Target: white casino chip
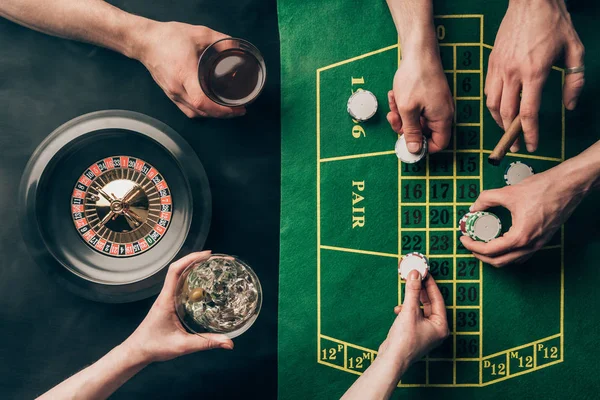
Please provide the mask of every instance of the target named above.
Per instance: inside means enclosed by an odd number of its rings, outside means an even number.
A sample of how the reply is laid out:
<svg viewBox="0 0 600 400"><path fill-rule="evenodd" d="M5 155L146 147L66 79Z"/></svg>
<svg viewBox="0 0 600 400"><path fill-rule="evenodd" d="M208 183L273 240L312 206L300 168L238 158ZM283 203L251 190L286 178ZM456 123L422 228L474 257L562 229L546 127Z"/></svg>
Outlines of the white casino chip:
<svg viewBox="0 0 600 400"><path fill-rule="evenodd" d="M484 242L488 242L496 238L501 234L502 226L499 218L494 215L489 213L485 213L485 214L477 218L474 223L472 227L472 232L475 237L479 240Z"/></svg>
<svg viewBox="0 0 600 400"><path fill-rule="evenodd" d="M359 89L350 96L347 105L347 111L352 117L358 121L365 121L371 118L376 113L378 106L377 100L374 94L367 90Z"/></svg>
<svg viewBox="0 0 600 400"><path fill-rule="evenodd" d="M397 156L402 162L406 163L411 164L415 163L419 161L424 157L427 152L427 140L425 136L423 136L422 150L418 154L414 154L409 151L407 147L406 141L404 135L400 135L396 143L395 147L395 151Z"/></svg>
<svg viewBox="0 0 600 400"><path fill-rule="evenodd" d="M406 255L401 259L399 266L398 271L402 279L407 280L408 276L411 271L416 269L421 275L423 279L426 277L429 269L429 263L427 259L424 255L419 253L414 252Z"/></svg>
<svg viewBox="0 0 600 400"><path fill-rule="evenodd" d="M534 175L534 171L530 166L519 161L510 163L510 164L506 170L504 177L505 181L507 185L515 185L519 183L530 176Z"/></svg>

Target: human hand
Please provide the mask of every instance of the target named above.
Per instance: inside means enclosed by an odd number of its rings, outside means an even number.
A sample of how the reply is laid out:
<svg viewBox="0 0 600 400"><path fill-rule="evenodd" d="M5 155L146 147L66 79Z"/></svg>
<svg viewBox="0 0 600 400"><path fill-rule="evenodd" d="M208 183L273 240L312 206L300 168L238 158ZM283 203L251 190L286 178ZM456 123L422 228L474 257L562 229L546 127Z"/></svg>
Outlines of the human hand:
<svg viewBox="0 0 600 400"><path fill-rule="evenodd" d="M207 259L210 255L210 251L204 251L190 254L172 264L169 268L162 291L159 295L146 317L135 331L124 343L125 347L132 353L146 362L165 361L187 354L199 351L217 348L233 350L233 342L227 336L219 334L206 334L198 335L187 333L179 320L175 310L175 292L179 277L188 266L194 262Z"/></svg>
<svg viewBox="0 0 600 400"><path fill-rule="evenodd" d="M563 0L511 0L507 11L498 31L493 49L490 55L487 75L485 84L486 104L498 125L506 130L515 117L520 114L527 151L532 152L537 149L539 139L538 114L540 108L543 86L557 57L564 51L566 67L572 68L584 65L584 48L572 24L571 19ZM566 108L573 111L584 84L584 73L565 74L563 93L563 101ZM510 149L514 152L519 151L518 139Z"/></svg>
<svg viewBox="0 0 600 400"><path fill-rule="evenodd" d="M199 117L216 117L223 118L240 116L245 114L245 107L232 108L219 105L208 98L200 87L198 73L198 64L199 58L204 49L214 42L229 37L204 26L198 26L175 22L159 22L151 21L148 27L144 32L141 47L134 57L144 64L156 82L184 114L190 118Z"/></svg>
<svg viewBox="0 0 600 400"><path fill-rule="evenodd" d="M560 166L544 172L528 177L519 184L498 189L488 190L481 193L476 201L471 207L470 211L481 211L490 207L499 206L506 207L512 214L512 226L504 235L487 243L475 241L467 236L463 236L459 239L467 249L473 252L474 256L480 260L496 267L501 267L514 262L524 262L552 238L554 234L569 217L583 198L584 192L565 177L564 167Z"/></svg>
<svg viewBox="0 0 600 400"><path fill-rule="evenodd" d="M387 115L387 119L394 131L398 133L403 133L406 139L408 148L411 153L420 153L422 144L422 137L425 133L432 136L428 140L428 152L434 153L446 148L451 138L451 128L454 112L454 104L438 55L430 56L420 56L403 59L395 75L393 83L393 90L388 92L388 99L390 111Z"/></svg>
<svg viewBox="0 0 600 400"><path fill-rule="evenodd" d="M406 368L413 362L418 360L442 343L449 334L445 304L441 292L431 275L423 281L418 271L414 270L409 273L406 283L404 303L393 310L398 314L390 330L386 339L379 348L378 358L394 362L398 368ZM423 304L423 310L420 309L420 304Z"/></svg>

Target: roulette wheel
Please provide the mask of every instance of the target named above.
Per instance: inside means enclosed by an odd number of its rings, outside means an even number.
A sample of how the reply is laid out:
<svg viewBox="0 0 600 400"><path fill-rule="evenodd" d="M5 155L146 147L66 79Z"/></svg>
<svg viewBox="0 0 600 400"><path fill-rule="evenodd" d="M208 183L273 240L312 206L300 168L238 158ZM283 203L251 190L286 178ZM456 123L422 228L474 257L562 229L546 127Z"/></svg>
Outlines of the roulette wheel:
<svg viewBox="0 0 600 400"><path fill-rule="evenodd" d="M35 150L24 171L19 191L20 223L28 249L38 264L64 287L81 296L96 301L118 303L140 300L159 292L169 263L187 253L201 249L205 242L211 219L211 195L205 170L193 150L181 136L168 126L143 114L126 111L100 111L75 118L56 129Z"/></svg>

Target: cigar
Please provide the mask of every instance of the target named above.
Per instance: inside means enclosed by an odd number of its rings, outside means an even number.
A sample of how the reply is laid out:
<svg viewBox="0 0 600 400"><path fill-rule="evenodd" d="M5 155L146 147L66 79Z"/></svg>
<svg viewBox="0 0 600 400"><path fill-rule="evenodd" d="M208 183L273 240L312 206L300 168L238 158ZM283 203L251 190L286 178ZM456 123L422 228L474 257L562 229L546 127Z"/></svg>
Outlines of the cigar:
<svg viewBox="0 0 600 400"><path fill-rule="evenodd" d="M522 130L521 120L519 115L517 115L503 135L488 158L488 162L494 166L498 166L512 145L518 137Z"/></svg>

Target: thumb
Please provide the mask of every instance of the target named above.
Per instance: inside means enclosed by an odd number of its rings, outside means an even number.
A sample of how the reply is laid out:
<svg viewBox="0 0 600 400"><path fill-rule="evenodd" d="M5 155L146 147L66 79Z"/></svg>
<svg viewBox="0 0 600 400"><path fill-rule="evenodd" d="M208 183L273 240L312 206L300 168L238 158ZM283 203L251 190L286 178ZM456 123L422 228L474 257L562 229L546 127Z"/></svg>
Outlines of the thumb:
<svg viewBox="0 0 600 400"><path fill-rule="evenodd" d="M203 333L189 336L190 347L195 351L199 351L220 348L229 350L233 349L234 345L233 341L226 336L221 334Z"/></svg>
<svg viewBox="0 0 600 400"><path fill-rule="evenodd" d="M420 296L422 284L422 278L418 270L413 270L408 273L405 289L405 293L404 302L402 305L402 311L410 313L417 313L419 310L420 300Z"/></svg>
<svg viewBox="0 0 600 400"><path fill-rule="evenodd" d="M415 155L420 152L422 147L423 137L420 121L420 112L417 108L409 111L404 110L399 113L402 121L402 129L407 145L408 150Z"/></svg>
<svg viewBox="0 0 600 400"><path fill-rule="evenodd" d="M470 212L481 211L485 210L491 207L503 205L504 204L504 200L507 195L505 195L505 189L496 189L488 190L481 192L479 196L475 202L471 206L469 210Z"/></svg>
<svg viewBox="0 0 600 400"><path fill-rule="evenodd" d="M210 250L206 251L196 252L190 254L171 264L166 275L163 287L159 296L170 298L174 296L177 284L180 277L186 268L195 263L209 258L211 254Z"/></svg>
<svg viewBox="0 0 600 400"><path fill-rule="evenodd" d="M579 97L585 83L584 71L565 75L563 91L563 101L566 108L570 110L575 109ZM578 40L567 45L565 49L565 64L567 68L572 68L584 66L584 48L580 41Z"/></svg>

